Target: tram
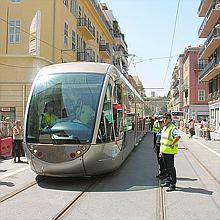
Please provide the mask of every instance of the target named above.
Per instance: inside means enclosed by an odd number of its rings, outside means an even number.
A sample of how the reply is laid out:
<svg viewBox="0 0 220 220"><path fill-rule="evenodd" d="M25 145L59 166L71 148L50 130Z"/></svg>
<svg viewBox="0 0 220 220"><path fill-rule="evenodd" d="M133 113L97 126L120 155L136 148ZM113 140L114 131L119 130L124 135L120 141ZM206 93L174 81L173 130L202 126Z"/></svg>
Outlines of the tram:
<svg viewBox="0 0 220 220"><path fill-rule="evenodd" d="M79 62L56 64L42 68L37 75L32 86L26 110L24 132L24 147L31 169L39 175L63 177L74 176L90 176L109 172L118 168L128 156L144 135L146 130L145 125L144 102L140 96L129 82L117 68L110 64Z"/></svg>

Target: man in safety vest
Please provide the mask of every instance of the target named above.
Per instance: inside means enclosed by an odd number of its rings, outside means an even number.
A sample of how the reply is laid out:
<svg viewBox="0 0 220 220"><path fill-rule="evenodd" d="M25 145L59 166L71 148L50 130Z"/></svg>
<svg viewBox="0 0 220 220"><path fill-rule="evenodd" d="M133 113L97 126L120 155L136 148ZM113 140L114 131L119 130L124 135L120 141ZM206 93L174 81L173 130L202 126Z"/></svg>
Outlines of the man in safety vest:
<svg viewBox="0 0 220 220"><path fill-rule="evenodd" d="M53 112L54 112L54 108L55 104L54 102L50 102L48 103L47 103L45 107L45 111L42 115L42 119L41 124L42 129L46 128L50 128L54 125L58 118Z"/></svg>
<svg viewBox="0 0 220 220"><path fill-rule="evenodd" d="M166 112L163 116L164 123L165 125L163 128L161 136L161 141L160 152L162 155L167 173L167 177L164 184L160 185L163 187L170 187L165 191L169 192L170 191L174 191L176 188L176 181L177 183L176 176L176 171L174 163L174 155L178 153L178 142L180 138L179 132L175 126L172 122L171 114Z"/></svg>
<svg viewBox="0 0 220 220"><path fill-rule="evenodd" d="M156 143L157 135L158 131L159 133L160 127L159 121L157 117L155 117L155 119L152 131L154 135L154 146L152 147L155 147Z"/></svg>

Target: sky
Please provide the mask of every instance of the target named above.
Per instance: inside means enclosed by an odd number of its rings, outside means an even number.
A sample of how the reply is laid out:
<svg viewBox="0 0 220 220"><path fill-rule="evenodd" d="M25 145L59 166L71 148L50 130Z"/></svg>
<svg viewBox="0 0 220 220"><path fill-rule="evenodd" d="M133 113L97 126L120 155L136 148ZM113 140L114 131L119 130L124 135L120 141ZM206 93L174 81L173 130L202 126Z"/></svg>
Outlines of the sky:
<svg viewBox="0 0 220 220"><path fill-rule="evenodd" d="M136 55L134 62L138 62L142 59L169 57L170 53L178 1L179 0L104 0L108 7L113 13L120 26L121 30L125 35L125 39L128 45L128 53ZM171 61L167 72L167 69L169 58L147 60L147 61L130 65L129 73L132 75L138 75L143 84L144 88L165 88L160 90L154 90L158 96L167 95L172 74L175 65L179 54L183 53L185 48L189 46L197 46L203 43L205 39L198 39L198 31L203 19L198 17L197 13L201 0L180 0L179 10L176 27L175 35L173 45L172 56ZM152 90L146 89L146 94L149 95Z"/></svg>

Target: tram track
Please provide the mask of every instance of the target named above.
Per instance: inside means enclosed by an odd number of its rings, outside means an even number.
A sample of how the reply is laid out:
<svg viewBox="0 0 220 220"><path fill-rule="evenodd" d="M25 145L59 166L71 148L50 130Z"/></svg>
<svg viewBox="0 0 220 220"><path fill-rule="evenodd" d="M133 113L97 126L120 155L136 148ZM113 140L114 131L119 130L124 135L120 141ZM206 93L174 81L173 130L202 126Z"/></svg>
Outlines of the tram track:
<svg viewBox="0 0 220 220"><path fill-rule="evenodd" d="M159 187L159 210L158 220L164 220L168 219L166 217L166 204L165 191L163 187ZM159 180L159 186L161 185L161 180Z"/></svg>
<svg viewBox="0 0 220 220"><path fill-rule="evenodd" d="M39 183L48 178L46 177L42 177L37 181L35 180L19 189L15 190L8 194L4 196L0 197L0 203L2 203L15 196L34 186Z"/></svg>
<svg viewBox="0 0 220 220"><path fill-rule="evenodd" d="M82 197L85 197L88 193L89 189L90 190L98 184L102 179L103 178L96 178L92 183L88 184L82 192L81 192L68 203L50 220L56 220L63 219L64 216L68 214L69 211L71 211L72 207L77 203L80 201L81 201Z"/></svg>
<svg viewBox="0 0 220 220"><path fill-rule="evenodd" d="M215 182L218 186L220 189L220 182L207 167L207 165L206 167L190 149L189 151L189 147L188 149L185 144L181 141L180 141L184 148L185 149L189 152L191 156L197 163L198 164L199 164L202 169L206 171L206 172ZM188 158L187 158L185 153L184 152L182 148L182 150L183 154L188 161L190 162Z"/></svg>

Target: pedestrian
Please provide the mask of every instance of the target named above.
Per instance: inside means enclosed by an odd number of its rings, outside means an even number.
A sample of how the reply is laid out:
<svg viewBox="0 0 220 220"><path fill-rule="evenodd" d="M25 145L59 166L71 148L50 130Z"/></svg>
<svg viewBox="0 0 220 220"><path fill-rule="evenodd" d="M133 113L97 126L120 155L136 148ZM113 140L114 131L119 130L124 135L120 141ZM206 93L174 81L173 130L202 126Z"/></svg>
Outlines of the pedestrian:
<svg viewBox="0 0 220 220"><path fill-rule="evenodd" d="M19 163L24 162L20 160L20 157L22 157L24 153L23 148L22 142L23 140L23 131L22 127L21 122L20 120L17 120L16 119L15 124L13 128L13 146L12 155L14 158L14 163L18 162ZM16 158L18 158L18 161L16 161Z"/></svg>
<svg viewBox="0 0 220 220"><path fill-rule="evenodd" d="M176 181L177 183L176 176L176 171L174 163L174 155L178 153L178 142L180 138L180 136L178 130L172 122L172 118L170 113L164 113L163 117L164 121L164 126L162 130L161 139L160 154L161 152L162 156L165 166L165 168L167 172L167 177L164 184L160 185L163 187L170 187L165 191L169 192L170 191L174 191L176 188Z"/></svg>
<svg viewBox="0 0 220 220"><path fill-rule="evenodd" d="M194 137L192 136L195 135L195 130L194 121L195 120L191 119L189 121L189 138L190 138Z"/></svg>
<svg viewBox="0 0 220 220"><path fill-rule="evenodd" d="M154 150L155 148L155 152L157 156L157 159L159 167L159 173L156 177L156 178L163 179L166 177L166 172L164 162L162 157L160 153L160 146L161 136L162 130L164 126L163 118L159 120L160 129L157 134L156 144Z"/></svg>
<svg viewBox="0 0 220 220"><path fill-rule="evenodd" d="M153 146L155 147L156 143L156 137L157 133L160 129L160 127L158 117L155 117L155 119L152 131L154 135L154 142Z"/></svg>
<svg viewBox="0 0 220 220"><path fill-rule="evenodd" d="M201 122L201 126L200 127L202 130L202 137L205 138L206 136L206 127L207 125L206 118L203 118Z"/></svg>

